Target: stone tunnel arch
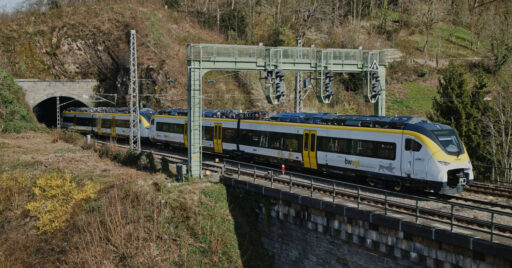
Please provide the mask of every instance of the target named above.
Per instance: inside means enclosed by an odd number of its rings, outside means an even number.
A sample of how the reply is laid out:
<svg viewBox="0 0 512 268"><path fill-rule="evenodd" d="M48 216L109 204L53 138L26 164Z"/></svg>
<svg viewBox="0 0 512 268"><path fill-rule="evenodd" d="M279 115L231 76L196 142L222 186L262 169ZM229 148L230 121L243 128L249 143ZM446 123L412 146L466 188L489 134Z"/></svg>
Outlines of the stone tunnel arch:
<svg viewBox="0 0 512 268"><path fill-rule="evenodd" d="M33 107L33 111L37 119L40 123L44 123L48 127L57 127L57 97L55 96L53 97L49 97L41 101L34 106ZM75 98L68 96L60 96L59 99L61 105L59 110L62 112L71 107L88 107L88 105L81 101Z"/></svg>

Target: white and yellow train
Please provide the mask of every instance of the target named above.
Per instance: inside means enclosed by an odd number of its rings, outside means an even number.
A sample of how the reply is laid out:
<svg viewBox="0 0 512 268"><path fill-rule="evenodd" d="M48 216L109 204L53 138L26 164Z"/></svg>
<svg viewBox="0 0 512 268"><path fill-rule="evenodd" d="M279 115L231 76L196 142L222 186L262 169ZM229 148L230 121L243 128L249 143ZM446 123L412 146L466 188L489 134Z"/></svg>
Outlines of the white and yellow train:
<svg viewBox="0 0 512 268"><path fill-rule="evenodd" d="M349 177L366 180L371 184L387 184L398 190L405 187L429 190L439 193L457 193L462 191L464 185L473 183L473 169L467 152L459 137L451 127L421 118L404 116L396 117L352 116L329 114L296 114L288 113L276 115L270 119L262 119L259 115L252 119L240 119L245 117L232 113L232 118L203 117L202 127L203 139L203 150L229 157L243 158L256 161L287 166L293 168L319 171L343 178ZM186 111L170 109L157 113L146 112L138 117L141 121L141 137L155 143L169 144L174 147L188 147ZM127 136L129 115L120 111L112 112L70 110L63 113L63 126L100 135L119 136ZM227 114L222 111L214 115ZM112 120L104 124L105 120Z"/></svg>

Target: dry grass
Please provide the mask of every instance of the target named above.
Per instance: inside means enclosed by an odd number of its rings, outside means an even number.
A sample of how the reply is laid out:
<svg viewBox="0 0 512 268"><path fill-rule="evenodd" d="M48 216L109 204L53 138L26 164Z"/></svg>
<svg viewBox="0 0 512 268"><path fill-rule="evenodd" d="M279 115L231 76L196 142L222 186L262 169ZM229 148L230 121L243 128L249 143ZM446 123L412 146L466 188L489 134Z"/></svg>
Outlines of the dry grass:
<svg viewBox="0 0 512 268"><path fill-rule="evenodd" d="M235 231L235 220L231 214L231 208L224 185L201 182L191 182L183 184L172 183L164 179L165 175L157 173L151 174L132 169L98 156L96 152L56 140L54 134L27 133L0 135L0 169L3 174L8 174L9 185L0 179L0 241L0 267L66 266L77 267L107 267L128 266L132 267L207 266L240 267L244 258L239 249L238 235ZM70 174L73 184L82 187L90 182L101 186L95 198L89 199L70 210L67 225L57 229L52 234L38 233L37 224L39 217L31 217L26 205L36 199L32 194L36 181L47 173ZM248 250L255 260L263 249L259 246ZM246 232L254 232L254 228L246 228ZM255 243L252 239L246 243Z"/></svg>

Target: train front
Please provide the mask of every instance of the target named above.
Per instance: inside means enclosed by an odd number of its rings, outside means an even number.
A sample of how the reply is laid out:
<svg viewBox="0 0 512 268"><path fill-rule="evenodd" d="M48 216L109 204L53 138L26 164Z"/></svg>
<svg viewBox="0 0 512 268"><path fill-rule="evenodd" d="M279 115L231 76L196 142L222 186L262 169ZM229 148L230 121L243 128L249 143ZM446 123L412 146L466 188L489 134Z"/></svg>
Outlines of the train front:
<svg viewBox="0 0 512 268"><path fill-rule="evenodd" d="M464 185L471 185L474 179L473 172L473 168L466 149L462 141L454 129L449 126L437 123L430 123L424 127L427 129L428 138L434 143L430 145L432 155L436 161L432 161L429 170L427 170L427 178L437 181L437 187L434 187L434 191L440 193L458 193L462 192Z"/></svg>

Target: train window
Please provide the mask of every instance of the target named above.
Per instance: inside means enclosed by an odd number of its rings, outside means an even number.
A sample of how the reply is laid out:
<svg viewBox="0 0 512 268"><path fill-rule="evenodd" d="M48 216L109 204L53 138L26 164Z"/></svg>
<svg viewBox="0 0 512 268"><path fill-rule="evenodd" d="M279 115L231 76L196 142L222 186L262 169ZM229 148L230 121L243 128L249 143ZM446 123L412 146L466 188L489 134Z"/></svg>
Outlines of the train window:
<svg viewBox="0 0 512 268"><path fill-rule="evenodd" d="M377 150L377 158L392 160L395 160L396 152L396 144L394 143L390 143L376 142Z"/></svg>
<svg viewBox="0 0 512 268"><path fill-rule="evenodd" d="M351 140L345 139L337 139L337 152L344 154L350 154L351 150Z"/></svg>
<svg viewBox="0 0 512 268"><path fill-rule="evenodd" d="M269 148L275 149L279 149L283 148L282 143L282 138L280 133L273 133L272 135L266 136L270 138L269 139L268 144L269 142Z"/></svg>
<svg viewBox="0 0 512 268"><path fill-rule="evenodd" d="M314 152L316 149L316 134L311 133L311 142L310 151Z"/></svg>
<svg viewBox="0 0 512 268"><path fill-rule="evenodd" d="M181 134L185 133L184 132L184 125L180 124L171 124L173 125L173 129L171 129L171 132Z"/></svg>
<svg viewBox="0 0 512 268"><path fill-rule="evenodd" d="M120 120L116 119L116 127L121 128L130 128L130 121L128 120Z"/></svg>
<svg viewBox="0 0 512 268"><path fill-rule="evenodd" d="M318 137L318 150L328 152L333 152L334 146L334 139L329 137Z"/></svg>
<svg viewBox="0 0 512 268"><path fill-rule="evenodd" d="M303 147L304 149L302 150L307 151L309 150L309 133L305 133L304 136L304 142L303 140L304 147Z"/></svg>
<svg viewBox="0 0 512 268"><path fill-rule="evenodd" d="M203 139L206 140L211 140L209 141L213 140L213 127L208 126L204 126L203 129Z"/></svg>
<svg viewBox="0 0 512 268"><path fill-rule="evenodd" d="M297 138L291 135L284 138L284 150L289 151L298 152L299 150L299 143Z"/></svg>
<svg viewBox="0 0 512 268"><path fill-rule="evenodd" d="M63 122L65 123L69 123L73 124L74 122L74 118L72 117L63 117Z"/></svg>
<svg viewBox="0 0 512 268"><path fill-rule="evenodd" d="M421 144L411 139L406 139L405 144L405 150L408 151L412 151L419 152L421 150L422 146Z"/></svg>
<svg viewBox="0 0 512 268"><path fill-rule="evenodd" d="M102 119L101 124L101 128L111 128L111 119Z"/></svg>
<svg viewBox="0 0 512 268"><path fill-rule="evenodd" d="M173 132L172 129L172 124L168 123L161 122L157 122L157 131L166 132Z"/></svg>
<svg viewBox="0 0 512 268"><path fill-rule="evenodd" d="M259 147L268 148L268 136L263 134L261 134L260 139Z"/></svg>
<svg viewBox="0 0 512 268"><path fill-rule="evenodd" d="M223 128L222 131L222 140L225 142L231 143L235 143L236 141L236 129L228 128Z"/></svg>
<svg viewBox="0 0 512 268"><path fill-rule="evenodd" d="M360 140L352 140L352 144L351 148L352 150L352 154L355 155L367 157L375 157L373 152L374 142L370 141Z"/></svg>
<svg viewBox="0 0 512 268"><path fill-rule="evenodd" d="M91 123L90 118L77 117L77 125L80 126L90 126Z"/></svg>

